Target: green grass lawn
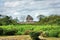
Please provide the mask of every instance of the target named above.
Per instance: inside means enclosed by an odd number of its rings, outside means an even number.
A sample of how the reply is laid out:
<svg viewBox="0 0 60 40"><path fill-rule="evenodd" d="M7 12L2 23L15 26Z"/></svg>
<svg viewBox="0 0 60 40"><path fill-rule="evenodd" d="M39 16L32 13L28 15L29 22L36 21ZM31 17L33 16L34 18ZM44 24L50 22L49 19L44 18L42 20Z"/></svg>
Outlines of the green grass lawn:
<svg viewBox="0 0 60 40"><path fill-rule="evenodd" d="M3 28L5 30L10 30L17 29L19 31L15 34L18 35L24 34L24 32L29 30L34 31L42 31L46 32L46 34L50 37L54 37L59 36L60 38L60 26L58 25L10 25L6 26L0 26L0 28Z"/></svg>

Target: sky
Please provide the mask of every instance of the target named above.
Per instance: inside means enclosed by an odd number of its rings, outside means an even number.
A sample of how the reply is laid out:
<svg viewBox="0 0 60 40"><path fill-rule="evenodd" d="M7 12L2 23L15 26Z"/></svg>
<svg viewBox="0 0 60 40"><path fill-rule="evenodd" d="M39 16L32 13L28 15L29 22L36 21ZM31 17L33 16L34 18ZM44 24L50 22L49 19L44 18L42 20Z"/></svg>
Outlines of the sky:
<svg viewBox="0 0 60 40"><path fill-rule="evenodd" d="M56 14L60 15L60 0L0 0L0 14L5 15L12 16L13 18L17 18L16 17L20 20L21 20L21 16L25 16L30 15L34 18L34 21L38 21L37 16L40 15L44 15L48 16L52 14Z"/></svg>

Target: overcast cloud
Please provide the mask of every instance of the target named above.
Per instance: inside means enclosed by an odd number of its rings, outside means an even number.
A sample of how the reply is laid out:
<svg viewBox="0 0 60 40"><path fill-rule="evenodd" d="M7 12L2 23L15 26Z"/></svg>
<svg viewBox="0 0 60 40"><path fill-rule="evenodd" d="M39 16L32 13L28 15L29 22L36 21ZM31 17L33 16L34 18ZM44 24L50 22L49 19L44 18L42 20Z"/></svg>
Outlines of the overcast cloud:
<svg viewBox="0 0 60 40"><path fill-rule="evenodd" d="M48 15L46 16L53 14L60 14L60 0L0 0L0 14L12 16L13 18L18 17L20 20L20 16L23 15L30 15L35 19L33 20L38 20L36 17L41 14L44 15Z"/></svg>

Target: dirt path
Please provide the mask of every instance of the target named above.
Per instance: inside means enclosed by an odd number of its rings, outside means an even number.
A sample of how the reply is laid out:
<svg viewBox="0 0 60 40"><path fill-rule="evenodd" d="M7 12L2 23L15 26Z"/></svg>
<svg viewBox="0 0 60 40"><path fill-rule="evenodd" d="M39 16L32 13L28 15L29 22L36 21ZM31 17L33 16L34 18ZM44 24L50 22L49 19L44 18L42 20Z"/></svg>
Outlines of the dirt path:
<svg viewBox="0 0 60 40"><path fill-rule="evenodd" d="M28 36L30 35L22 35L18 36L3 36L5 37L1 36L0 35L0 40L30 40L32 39Z"/></svg>
<svg viewBox="0 0 60 40"><path fill-rule="evenodd" d="M28 35L22 35L18 36L0 36L0 40L31 40L30 36ZM50 40L60 40L60 38L45 38L43 39Z"/></svg>

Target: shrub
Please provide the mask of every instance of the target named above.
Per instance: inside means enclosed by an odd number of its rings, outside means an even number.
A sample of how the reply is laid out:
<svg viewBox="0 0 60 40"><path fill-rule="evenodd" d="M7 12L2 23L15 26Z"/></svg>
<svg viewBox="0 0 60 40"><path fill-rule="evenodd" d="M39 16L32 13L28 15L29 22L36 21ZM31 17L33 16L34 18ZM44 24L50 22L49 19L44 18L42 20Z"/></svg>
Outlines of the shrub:
<svg viewBox="0 0 60 40"><path fill-rule="evenodd" d="M48 37L58 37L58 32L56 30L52 30L46 33Z"/></svg>
<svg viewBox="0 0 60 40"><path fill-rule="evenodd" d="M3 28L0 28L0 35L3 35L3 30L4 32Z"/></svg>
<svg viewBox="0 0 60 40"><path fill-rule="evenodd" d="M12 30L7 30L5 31L5 35L14 35L18 32L17 31L16 29L10 29Z"/></svg>
<svg viewBox="0 0 60 40"><path fill-rule="evenodd" d="M29 35L31 33L29 32L33 32L30 30L28 30L24 32L25 35Z"/></svg>
<svg viewBox="0 0 60 40"><path fill-rule="evenodd" d="M58 37L60 37L60 33L59 32Z"/></svg>
<svg viewBox="0 0 60 40"><path fill-rule="evenodd" d="M40 40L39 37L39 35L42 33L40 32L31 32L30 35L32 39L33 40Z"/></svg>
<svg viewBox="0 0 60 40"><path fill-rule="evenodd" d="M15 34L18 35L22 35L23 33L19 31Z"/></svg>
<svg viewBox="0 0 60 40"><path fill-rule="evenodd" d="M42 32L40 36L44 37L48 37L47 36L46 32Z"/></svg>
<svg viewBox="0 0 60 40"><path fill-rule="evenodd" d="M43 37L48 37L49 35L49 31L45 31L45 36Z"/></svg>

